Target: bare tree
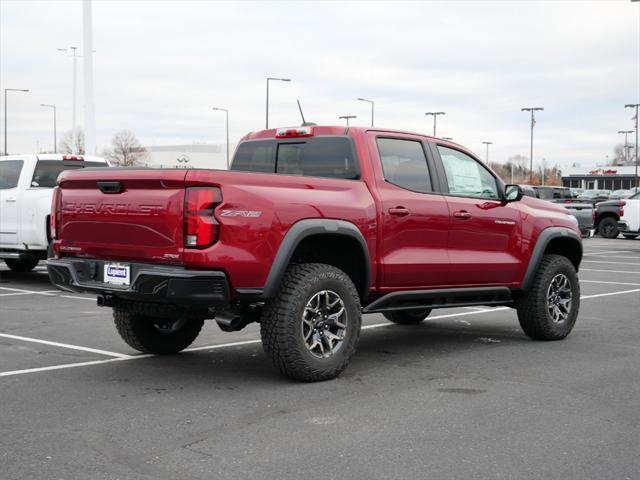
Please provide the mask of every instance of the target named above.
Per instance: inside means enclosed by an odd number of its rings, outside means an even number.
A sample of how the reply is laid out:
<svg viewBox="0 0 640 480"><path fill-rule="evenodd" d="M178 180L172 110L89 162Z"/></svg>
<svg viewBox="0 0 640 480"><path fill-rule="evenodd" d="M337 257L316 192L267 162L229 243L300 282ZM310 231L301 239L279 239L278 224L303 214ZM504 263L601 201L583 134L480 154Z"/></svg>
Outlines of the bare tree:
<svg viewBox="0 0 640 480"><path fill-rule="evenodd" d="M121 130L114 135L111 142L112 146L111 150L105 151L105 156L113 163L120 166L132 166L142 164L148 155L148 151L141 145L134 133L128 130Z"/></svg>
<svg viewBox="0 0 640 480"><path fill-rule="evenodd" d="M76 128L75 136L73 130L67 131L60 140L58 144L58 153L74 154L85 154L85 137L84 130L80 128Z"/></svg>

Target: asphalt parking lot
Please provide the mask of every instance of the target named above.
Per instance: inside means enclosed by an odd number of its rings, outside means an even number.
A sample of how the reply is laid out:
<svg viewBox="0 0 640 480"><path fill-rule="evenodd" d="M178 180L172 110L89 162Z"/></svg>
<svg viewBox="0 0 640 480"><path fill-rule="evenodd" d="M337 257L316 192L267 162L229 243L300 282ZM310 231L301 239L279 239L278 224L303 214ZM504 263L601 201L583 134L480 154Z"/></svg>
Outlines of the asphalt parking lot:
<svg viewBox="0 0 640 480"><path fill-rule="evenodd" d="M117 336L109 310L96 307L94 297L57 292L49 283L43 266L30 274L16 274L0 266L0 478L12 479L361 479L452 479L519 478L631 479L640 478L640 381L640 240L585 239L585 255L580 274L582 294L581 312L573 333L564 342L532 342L520 331L514 310L506 308L467 308L436 311L422 326L408 327L389 324L381 315L367 315L359 349L350 367L338 380L313 384L292 383L278 375L262 352L255 324L235 334L224 334L210 321L190 351L171 357L145 356L133 351Z"/></svg>

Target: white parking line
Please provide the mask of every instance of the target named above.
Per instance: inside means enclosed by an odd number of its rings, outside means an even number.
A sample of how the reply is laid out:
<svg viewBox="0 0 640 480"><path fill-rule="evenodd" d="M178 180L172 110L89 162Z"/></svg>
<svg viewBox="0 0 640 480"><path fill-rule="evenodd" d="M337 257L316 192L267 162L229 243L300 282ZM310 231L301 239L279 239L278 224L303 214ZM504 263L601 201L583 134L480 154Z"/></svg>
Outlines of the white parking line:
<svg viewBox="0 0 640 480"><path fill-rule="evenodd" d="M625 259L634 259L632 260L640 259L640 256L625 256L619 255L621 256L613 255L607 255L606 258Z"/></svg>
<svg viewBox="0 0 640 480"><path fill-rule="evenodd" d="M616 270L598 269L589 269L581 268L580 271L605 272L613 273L634 274L640 274L640 271L620 271Z"/></svg>
<svg viewBox="0 0 640 480"><path fill-rule="evenodd" d="M640 286L640 283L617 282L612 281L608 281L588 280L580 279L580 283L589 283L608 284L617 285L636 286Z"/></svg>
<svg viewBox="0 0 640 480"><path fill-rule="evenodd" d="M627 262L607 261L602 261L586 260L581 261L584 263L592 263L611 264L630 265L640 265L640 263Z"/></svg>
<svg viewBox="0 0 640 480"><path fill-rule="evenodd" d="M0 372L0 377L11 376L48 371L58 370L123 361L137 360L156 356L151 354L133 355L126 355L113 352L108 352L71 345L67 347L71 347L88 351L101 352L104 354L117 356L117 358L52 366L27 369L4 372ZM184 352L194 352L198 351L220 349L261 343L260 339L251 340L189 348L184 350ZM448 318L489 313L488 311L470 311L460 313L448 314L430 317L429 320ZM640 288L623 291L581 296L581 300L606 296L617 295L640 292ZM392 326L395 324L388 322L363 326L361 330L369 330L384 327ZM511 307L499 307L488 310L491 312L509 310ZM39 343L46 343L58 346L65 346L65 344L59 344L38 340ZM25 339L27 337L17 337L5 334L0 334L0 336L11 337ZM27 339L33 341L36 339Z"/></svg>
<svg viewBox="0 0 640 480"><path fill-rule="evenodd" d="M1 333L0 332L0 337L16 340L47 345L92 353L94 353L124 359L133 357L131 355L127 355L114 352L68 344L55 342L33 338Z"/></svg>
<svg viewBox="0 0 640 480"><path fill-rule="evenodd" d="M36 294L48 296L55 296L55 293L49 293L52 292L59 292L58 290L40 291L36 291L30 290L20 289L5 287L0 287L0 290L5 290L13 292L23 293L26 294Z"/></svg>
<svg viewBox="0 0 640 480"><path fill-rule="evenodd" d="M0 294L0 297L14 296L29 295L34 293L29 291L28 291L26 292L22 292L6 293ZM51 291L47 291L37 292L41 294L46 294L58 292L57 290L49 290Z"/></svg>
<svg viewBox="0 0 640 480"><path fill-rule="evenodd" d="M620 250L610 250L606 251L587 251L583 254L586 256L587 255L603 255L611 253L631 253L630 251Z"/></svg>

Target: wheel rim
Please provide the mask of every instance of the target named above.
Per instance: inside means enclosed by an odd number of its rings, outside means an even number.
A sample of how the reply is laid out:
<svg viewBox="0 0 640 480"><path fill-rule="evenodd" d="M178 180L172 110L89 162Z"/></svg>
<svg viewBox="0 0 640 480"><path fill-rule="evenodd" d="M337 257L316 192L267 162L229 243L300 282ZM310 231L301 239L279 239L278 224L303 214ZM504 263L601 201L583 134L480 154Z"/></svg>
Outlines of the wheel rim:
<svg viewBox="0 0 640 480"><path fill-rule="evenodd" d="M556 274L553 278L549 285L547 292L547 310L553 322L557 324L560 324L566 321L570 314L572 303L572 291L571 284L567 276L563 274Z"/></svg>
<svg viewBox="0 0 640 480"><path fill-rule="evenodd" d="M154 322L155 329L161 333L166 334L171 334L176 332L180 330L187 323L187 319L163 319Z"/></svg>
<svg viewBox="0 0 640 480"><path fill-rule="evenodd" d="M302 335L304 343L311 354L317 358L328 358L338 352L342 346L347 330L347 315L344 302L338 294L329 290L324 290L314 294L305 306L302 316Z"/></svg>
<svg viewBox="0 0 640 480"><path fill-rule="evenodd" d="M605 234L606 235L611 235L614 233L614 229L617 227L612 223L609 222L605 223L605 224L603 229Z"/></svg>

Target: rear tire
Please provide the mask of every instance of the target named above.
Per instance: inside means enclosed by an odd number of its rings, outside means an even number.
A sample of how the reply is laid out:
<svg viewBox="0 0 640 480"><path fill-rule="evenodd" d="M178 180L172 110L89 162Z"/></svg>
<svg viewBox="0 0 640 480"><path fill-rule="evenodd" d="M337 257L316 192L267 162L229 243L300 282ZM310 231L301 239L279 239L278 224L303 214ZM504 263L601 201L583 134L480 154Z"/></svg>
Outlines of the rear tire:
<svg viewBox="0 0 640 480"><path fill-rule="evenodd" d="M117 330L121 337L129 346L143 353L164 354L171 354L176 353L186 348L196 339L205 321L201 319L158 319L121 310L113 309L113 316Z"/></svg>
<svg viewBox="0 0 640 480"><path fill-rule="evenodd" d="M634 239L638 237L640 235L636 234L623 234L623 237L627 239Z"/></svg>
<svg viewBox="0 0 640 480"><path fill-rule="evenodd" d="M615 218L609 217L605 217L599 222L598 227L598 231L601 237L610 239L618 237L619 233L620 233L617 226Z"/></svg>
<svg viewBox="0 0 640 480"><path fill-rule="evenodd" d="M28 272L34 269L38 265L39 261L38 259L33 259L26 258L22 259L6 259L4 260L6 264L12 271L17 272Z"/></svg>
<svg viewBox="0 0 640 480"><path fill-rule="evenodd" d="M309 263L288 266L276 297L264 306L261 319L261 337L264 350L282 374L292 379L312 382L335 378L345 369L354 353L359 340L361 323L361 310L358 293L350 277L340 269L326 264Z"/></svg>
<svg viewBox="0 0 640 480"><path fill-rule="evenodd" d="M531 289L522 293L516 301L516 307L520 325L526 335L535 340L559 340L564 338L572 331L578 315L580 302L580 286L574 266L568 258L558 255L544 255L536 273Z"/></svg>
<svg viewBox="0 0 640 480"><path fill-rule="evenodd" d="M432 310L433 309L427 308L428 309L414 310L404 310L385 312L383 314L384 317L390 321L397 324L408 325L416 325L424 321L428 317Z"/></svg>

